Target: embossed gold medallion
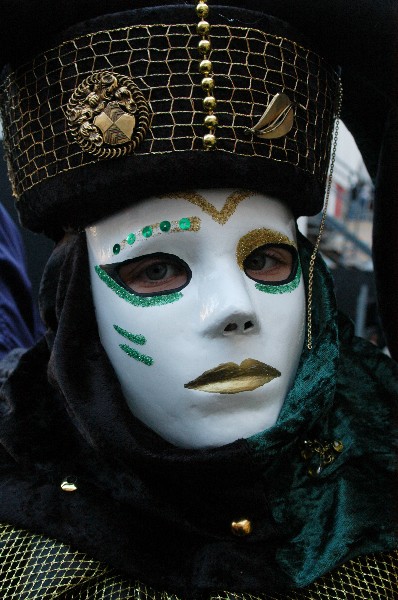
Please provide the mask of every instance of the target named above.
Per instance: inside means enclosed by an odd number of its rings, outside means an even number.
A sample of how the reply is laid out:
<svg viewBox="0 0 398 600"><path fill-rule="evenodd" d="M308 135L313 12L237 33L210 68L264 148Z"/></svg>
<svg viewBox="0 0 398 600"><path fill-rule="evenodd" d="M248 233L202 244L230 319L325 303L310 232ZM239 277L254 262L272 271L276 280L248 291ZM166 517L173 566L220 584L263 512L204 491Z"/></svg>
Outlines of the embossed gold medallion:
<svg viewBox="0 0 398 600"><path fill-rule="evenodd" d="M102 71L93 74L86 78L73 93L67 105L66 116L70 131L77 142L84 150L99 157L109 158L123 156L135 150L144 138L148 129L150 118L149 107L143 94L136 85L131 78L109 71Z"/></svg>

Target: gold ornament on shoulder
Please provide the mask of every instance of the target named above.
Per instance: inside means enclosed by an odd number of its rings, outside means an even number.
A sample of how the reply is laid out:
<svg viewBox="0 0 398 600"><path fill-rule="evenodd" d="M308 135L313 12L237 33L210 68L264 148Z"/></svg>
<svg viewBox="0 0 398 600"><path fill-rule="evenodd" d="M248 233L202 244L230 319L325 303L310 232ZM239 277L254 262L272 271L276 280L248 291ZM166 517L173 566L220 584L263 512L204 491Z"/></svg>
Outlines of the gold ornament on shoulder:
<svg viewBox="0 0 398 600"><path fill-rule="evenodd" d="M308 469L308 474L313 477L320 475L324 468L328 465L334 462L337 457L344 449L344 445L341 440L327 441L321 441L314 439L316 440L305 440L301 449L301 456L306 461L311 461L311 465Z"/></svg>
<svg viewBox="0 0 398 600"><path fill-rule="evenodd" d="M66 116L70 131L76 141L84 150L101 158L109 158L120 157L131 153L137 148L144 138L148 130L150 119L149 106L143 94L130 77L125 76L109 71L101 71L91 75L84 80L73 93L66 108Z"/></svg>

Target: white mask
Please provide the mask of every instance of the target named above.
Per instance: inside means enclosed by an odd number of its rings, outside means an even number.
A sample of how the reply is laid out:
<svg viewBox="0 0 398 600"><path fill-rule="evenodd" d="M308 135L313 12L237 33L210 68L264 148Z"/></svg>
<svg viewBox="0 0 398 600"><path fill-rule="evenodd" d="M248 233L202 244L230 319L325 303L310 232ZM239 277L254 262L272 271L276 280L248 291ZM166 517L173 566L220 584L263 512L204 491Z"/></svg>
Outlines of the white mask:
<svg viewBox="0 0 398 600"><path fill-rule="evenodd" d="M184 448L199 448L219 446L257 433L274 425L286 396L294 380L303 345L305 332L305 292L297 255L295 222L291 213L281 202L256 193L223 189L181 193L165 198L150 198L106 219L87 229L92 291L101 341L120 381L127 403L135 416L169 442Z"/></svg>

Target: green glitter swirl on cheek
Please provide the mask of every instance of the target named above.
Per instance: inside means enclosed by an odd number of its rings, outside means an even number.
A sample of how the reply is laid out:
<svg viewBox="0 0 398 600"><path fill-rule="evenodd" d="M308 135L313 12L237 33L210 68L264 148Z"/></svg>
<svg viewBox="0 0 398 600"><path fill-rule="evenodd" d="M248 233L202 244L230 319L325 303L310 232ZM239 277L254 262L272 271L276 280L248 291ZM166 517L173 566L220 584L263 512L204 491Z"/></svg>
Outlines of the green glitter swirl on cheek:
<svg viewBox="0 0 398 600"><path fill-rule="evenodd" d="M276 285L264 284L256 283L255 286L259 291L271 294L278 294L289 293L295 290L298 286L300 282L301 276L301 265L299 261L297 268L297 272L295 278L291 282L284 284L280 285Z"/></svg>
<svg viewBox="0 0 398 600"><path fill-rule="evenodd" d="M130 341L139 345L145 345L146 343L146 337L141 334L133 334L124 329L117 325L113 325L115 331Z"/></svg>
<svg viewBox="0 0 398 600"><path fill-rule="evenodd" d="M143 354L132 348L126 344L118 344L122 351L132 358L148 366L150 366L154 363L154 359L147 355ZM141 334L134 334L124 329L117 325L113 325L116 332L130 341L137 344L142 345L146 345L146 338Z"/></svg>
<svg viewBox="0 0 398 600"><path fill-rule="evenodd" d="M126 344L120 344L119 346L127 355L136 360L148 366L152 365L154 361L152 357L142 354L136 350L132 348Z"/></svg>
<svg viewBox="0 0 398 600"><path fill-rule="evenodd" d="M147 297L140 296L128 291L119 285L99 266L95 266L95 270L100 279L118 296L124 300L137 307L150 307L168 304L175 302L184 296L181 292L173 292L173 293L155 296L145 296Z"/></svg>

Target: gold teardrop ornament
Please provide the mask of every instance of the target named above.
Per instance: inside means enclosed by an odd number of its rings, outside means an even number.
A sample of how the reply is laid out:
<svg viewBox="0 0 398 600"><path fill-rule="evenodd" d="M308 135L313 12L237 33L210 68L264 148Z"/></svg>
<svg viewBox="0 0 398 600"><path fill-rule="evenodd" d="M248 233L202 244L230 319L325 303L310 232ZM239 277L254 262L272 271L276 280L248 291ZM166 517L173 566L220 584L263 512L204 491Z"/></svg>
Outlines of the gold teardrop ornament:
<svg viewBox="0 0 398 600"><path fill-rule="evenodd" d="M294 105L286 94L282 93L277 93L268 105L263 115L250 131L254 133L258 137L265 139L275 139L285 136L292 129L294 120Z"/></svg>
<svg viewBox="0 0 398 600"><path fill-rule="evenodd" d="M77 490L77 487L73 481L68 481L66 478L61 484L61 489L66 492L73 492Z"/></svg>
<svg viewBox="0 0 398 600"><path fill-rule="evenodd" d="M252 531L252 524L250 520L246 519L239 520L241 521L231 523L231 530L233 534L239 537L245 536L250 534Z"/></svg>

